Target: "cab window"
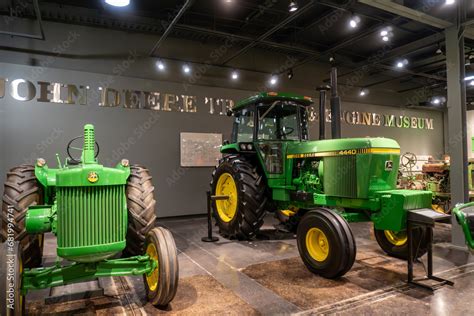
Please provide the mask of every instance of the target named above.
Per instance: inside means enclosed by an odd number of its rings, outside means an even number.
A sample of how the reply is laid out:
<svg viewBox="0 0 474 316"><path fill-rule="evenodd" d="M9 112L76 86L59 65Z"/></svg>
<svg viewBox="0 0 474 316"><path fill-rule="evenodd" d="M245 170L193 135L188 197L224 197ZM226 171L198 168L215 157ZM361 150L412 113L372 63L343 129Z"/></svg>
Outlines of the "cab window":
<svg viewBox="0 0 474 316"><path fill-rule="evenodd" d="M234 129L233 142L253 142L254 122L254 110L244 109L234 117Z"/></svg>
<svg viewBox="0 0 474 316"><path fill-rule="evenodd" d="M262 105L258 106L258 140L300 140L299 131L299 121L298 117L299 113L299 106L293 103L278 101L273 102L275 103Z"/></svg>

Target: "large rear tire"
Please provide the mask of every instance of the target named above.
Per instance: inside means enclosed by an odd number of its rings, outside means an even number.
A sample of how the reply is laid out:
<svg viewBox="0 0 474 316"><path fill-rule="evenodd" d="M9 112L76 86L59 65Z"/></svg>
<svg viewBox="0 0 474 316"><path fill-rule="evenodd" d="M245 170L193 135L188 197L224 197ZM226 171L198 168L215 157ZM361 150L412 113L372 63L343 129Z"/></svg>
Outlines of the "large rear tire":
<svg viewBox="0 0 474 316"><path fill-rule="evenodd" d="M24 297L21 293L23 265L22 260L21 246L19 242L0 243L0 258L3 258L0 262L0 315L5 316L23 316L25 309L25 302Z"/></svg>
<svg viewBox="0 0 474 316"><path fill-rule="evenodd" d="M154 228L148 233L146 243L146 253L152 258L157 261L158 265L156 269L149 274L144 276L145 285L148 299L154 306L166 306L172 301L176 294L178 285L179 273L179 266L177 256L177 250L174 239L169 230L161 227Z"/></svg>
<svg viewBox="0 0 474 316"><path fill-rule="evenodd" d="M346 220L336 213L328 209L323 208L319 208L308 212L302 218L297 230L297 244L300 255L305 265L310 271L323 277L332 279L342 276L350 270L355 260L356 250L355 240L350 227Z"/></svg>
<svg viewBox="0 0 474 316"><path fill-rule="evenodd" d="M214 213L221 235L231 239L235 238L241 240L254 238L262 225L266 211L269 206L267 195L265 179L248 160L241 156L237 155L230 155L221 159L212 174L211 189L212 195L224 195L229 196L229 200L214 201L213 204Z"/></svg>
<svg viewBox="0 0 474 316"><path fill-rule="evenodd" d="M128 213L128 227L126 239L126 247L124 251L124 256L129 256L140 255L144 253L145 240L148 233L155 225L156 218L155 209L156 201L154 197L154 188L149 170L144 167L136 165L130 166L131 173L128 179L126 190Z"/></svg>
<svg viewBox="0 0 474 316"><path fill-rule="evenodd" d="M28 234L25 227L26 214L29 207L35 205L41 205L43 202L43 190L35 175L34 166L28 165L22 165L11 169L8 173L4 187L4 191L2 207L2 217L1 238L2 242L6 241L9 236L14 235L15 240L19 241L22 249L24 266L28 268L38 267L42 263L43 243L43 234Z"/></svg>
<svg viewBox="0 0 474 316"><path fill-rule="evenodd" d="M408 240L407 236L406 231L395 232L388 230L379 230L374 228L374 234L377 241L382 250L389 255L400 259L407 260L408 258ZM418 227L413 231L414 245L414 250L413 252L416 259L424 255L427 251L428 247L428 243L427 232L425 228Z"/></svg>

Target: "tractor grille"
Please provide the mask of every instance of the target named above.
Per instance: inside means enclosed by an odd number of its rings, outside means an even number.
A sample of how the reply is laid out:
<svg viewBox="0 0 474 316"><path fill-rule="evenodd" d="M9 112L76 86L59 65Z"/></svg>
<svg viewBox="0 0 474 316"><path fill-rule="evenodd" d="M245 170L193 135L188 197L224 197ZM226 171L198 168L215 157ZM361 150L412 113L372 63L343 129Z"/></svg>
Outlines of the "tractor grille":
<svg viewBox="0 0 474 316"><path fill-rule="evenodd" d="M82 187L59 187L57 191L58 220L57 233L58 247L78 247L100 245L123 241L125 237L124 221L126 220L124 211L125 199L125 188L121 185L114 186Z"/></svg>
<svg viewBox="0 0 474 316"><path fill-rule="evenodd" d="M325 157L324 160L324 193L330 196L349 197L357 197L356 165L356 155L349 155L347 156Z"/></svg>

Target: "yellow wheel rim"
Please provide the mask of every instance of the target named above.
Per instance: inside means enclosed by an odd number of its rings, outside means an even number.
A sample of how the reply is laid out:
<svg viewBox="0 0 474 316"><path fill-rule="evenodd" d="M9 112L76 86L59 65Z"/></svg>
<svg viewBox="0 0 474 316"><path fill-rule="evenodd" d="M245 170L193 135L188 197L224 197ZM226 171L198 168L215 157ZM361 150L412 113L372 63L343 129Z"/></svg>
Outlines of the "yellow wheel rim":
<svg viewBox="0 0 474 316"><path fill-rule="evenodd" d="M325 261L329 254L330 246L327 238L325 234L320 229L316 228L311 228L306 235L306 247L311 257L315 260L319 262Z"/></svg>
<svg viewBox="0 0 474 316"><path fill-rule="evenodd" d="M146 276L146 280L149 288L151 291L155 291L157 289L159 276L159 275L158 254L155 245L151 243L147 245L146 254L157 263L156 268L150 273L151 274Z"/></svg>
<svg viewBox="0 0 474 316"><path fill-rule="evenodd" d="M396 246L403 246L407 241L407 235L406 231L403 231L397 232L389 230L385 230L384 232L385 236L390 243Z"/></svg>
<svg viewBox="0 0 474 316"><path fill-rule="evenodd" d="M237 210L237 197L238 195L236 183L231 174L227 173L223 173L219 178L216 186L216 190L215 195L228 196L229 198L225 200L220 200L216 201L217 212L221 220L225 222L229 222L235 217Z"/></svg>

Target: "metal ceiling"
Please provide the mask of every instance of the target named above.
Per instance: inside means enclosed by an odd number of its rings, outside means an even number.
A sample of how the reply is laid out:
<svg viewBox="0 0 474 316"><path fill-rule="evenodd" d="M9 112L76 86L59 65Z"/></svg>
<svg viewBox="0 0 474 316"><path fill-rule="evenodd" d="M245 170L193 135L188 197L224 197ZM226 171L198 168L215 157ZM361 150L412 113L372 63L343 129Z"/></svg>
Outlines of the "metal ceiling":
<svg viewBox="0 0 474 316"><path fill-rule="evenodd" d="M232 67L237 59L240 65L251 57L250 52L256 47L270 51L282 53L297 59L295 67L300 67L313 62L327 62L332 55L343 67L354 70L341 73L341 81L344 85L344 78L363 68L367 74L377 74L376 80L367 79L364 86L371 87L387 84L398 84L401 92L428 87L435 93L444 93L446 78L445 55L436 53L438 49L444 50L443 25L451 25L456 17L456 7L446 7L443 0L398 0L394 1L380 0L298 0L299 10L293 13L288 12L288 0L230 0L182 0L178 1L164 0L132 0L130 6L125 8L112 8L101 0L65 1L48 0L39 2L39 15L33 4L37 1L8 0L0 2L0 15L35 19L94 26L136 32L157 34L157 43L150 50L150 55L165 58L173 56L160 56L160 49L169 37L220 43L231 37L236 40L238 48L216 63L216 67ZM472 54L474 47L474 23L467 23L466 57ZM389 26L393 34L388 51L380 36L380 31ZM407 68L401 71L394 68L395 61L402 57L411 61ZM468 21L474 21L474 1L466 1L466 13ZM360 26L354 30L349 27L348 21L354 15L360 18ZM251 60L244 69L255 68ZM421 12L417 20L412 15L417 12ZM383 55L376 58L380 52L385 47ZM16 10L21 2L23 10ZM474 98L473 90L468 94Z"/></svg>

